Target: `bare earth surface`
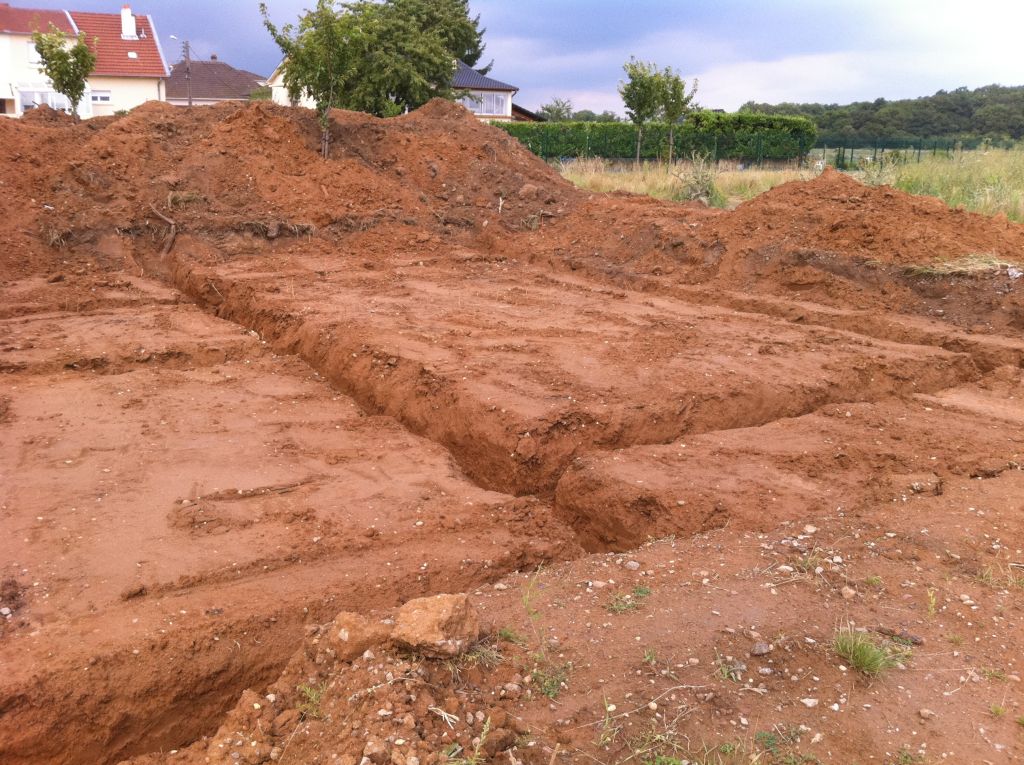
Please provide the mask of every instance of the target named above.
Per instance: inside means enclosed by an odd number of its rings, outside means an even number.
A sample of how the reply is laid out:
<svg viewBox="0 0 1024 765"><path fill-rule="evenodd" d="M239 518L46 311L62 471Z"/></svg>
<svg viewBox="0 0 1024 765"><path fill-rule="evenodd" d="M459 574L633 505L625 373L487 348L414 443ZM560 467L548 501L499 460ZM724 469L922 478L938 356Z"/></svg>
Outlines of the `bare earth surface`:
<svg viewBox="0 0 1024 765"><path fill-rule="evenodd" d="M732 212L575 190L509 138L438 101L393 121L336 112L332 159L320 161L312 115L265 105L183 110L152 103L118 120L0 122L0 625L0 761L16 763L439 763L447 761L510 763L1009 763L1024 757L1024 551L1024 303L1019 270L939 277L928 266L982 252L1019 262L1024 228L827 173L812 182L785 185ZM460 656L439 659L386 638L400 605L419 596L466 592L482 623L481 642ZM893 657L891 668L871 678L836 653L832 638L843 629L866 637ZM330 624L340 610L365 615L375 635L351 655Z"/></svg>

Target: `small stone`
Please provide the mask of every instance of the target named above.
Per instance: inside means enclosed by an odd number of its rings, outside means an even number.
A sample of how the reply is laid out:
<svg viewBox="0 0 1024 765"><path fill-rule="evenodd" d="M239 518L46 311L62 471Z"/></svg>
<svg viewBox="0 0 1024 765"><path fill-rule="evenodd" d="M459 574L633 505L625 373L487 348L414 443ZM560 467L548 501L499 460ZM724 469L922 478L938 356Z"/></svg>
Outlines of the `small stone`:
<svg viewBox="0 0 1024 765"><path fill-rule="evenodd" d="M919 716L924 720L929 720L934 718L937 716L935 712L931 710L926 708L919 709Z"/></svg>
<svg viewBox="0 0 1024 765"><path fill-rule="evenodd" d="M12 612L10 608L8 607L3 607L1 608L0 609L0 615L4 616L5 617L10 616Z"/></svg>
<svg viewBox="0 0 1024 765"><path fill-rule="evenodd" d="M781 573L793 573L795 569L791 566L787 565L781 565L777 567L777 571Z"/></svg>
<svg viewBox="0 0 1024 765"><path fill-rule="evenodd" d="M800 701L805 707L809 708L813 708L817 706L820 700L813 698L804 698Z"/></svg>
<svg viewBox="0 0 1024 765"><path fill-rule="evenodd" d="M634 571L638 570L640 567L640 562L632 560L625 563L625 567L629 570Z"/></svg>
<svg viewBox="0 0 1024 765"><path fill-rule="evenodd" d="M857 596L856 590L848 586L844 586L841 590L841 594L844 599L849 600Z"/></svg>
<svg viewBox="0 0 1024 765"><path fill-rule="evenodd" d="M814 526L809 524L803 527L803 532L806 534L812 534L816 533L818 529Z"/></svg>
<svg viewBox="0 0 1024 765"><path fill-rule="evenodd" d="M502 582L498 582L493 585L493 589L499 591L503 591L508 589L508 585Z"/></svg>
<svg viewBox="0 0 1024 765"><path fill-rule="evenodd" d="M762 656L771 653L772 647L768 642L758 641L752 647L749 653L753 656Z"/></svg>
<svg viewBox="0 0 1024 765"><path fill-rule="evenodd" d="M657 711L658 707L657 703L653 701L647 705L647 707L651 712Z"/></svg>
<svg viewBox="0 0 1024 765"><path fill-rule="evenodd" d="M365 744L362 755L376 765L383 765L389 758L389 753L387 747L382 742L372 739Z"/></svg>
<svg viewBox="0 0 1024 765"><path fill-rule="evenodd" d="M811 744L817 744L822 741L824 737L822 733L818 732L813 736L811 740Z"/></svg>

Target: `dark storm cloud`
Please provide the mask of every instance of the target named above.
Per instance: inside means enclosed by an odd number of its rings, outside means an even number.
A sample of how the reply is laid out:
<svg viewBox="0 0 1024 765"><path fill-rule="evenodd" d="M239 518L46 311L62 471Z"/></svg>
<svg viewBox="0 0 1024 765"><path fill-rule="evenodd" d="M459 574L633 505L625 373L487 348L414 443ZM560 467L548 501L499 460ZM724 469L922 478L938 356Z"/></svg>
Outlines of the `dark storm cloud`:
<svg viewBox="0 0 1024 765"><path fill-rule="evenodd" d="M1017 55L1017 32L1024 24L1024 3L978 0L968 7L954 0L688 0L470 0L487 31L485 60L495 59L494 76L521 87L516 101L533 108L555 96L571 98L577 108L622 110L616 90L623 62L631 55L681 70L687 77L701 77L700 102L705 106L735 108L745 101L812 100L838 103L858 99L911 97L964 85L973 87L994 82L1017 84L1024 82L1024 57ZM279 61L278 51L263 28L256 1L136 0L132 10L153 15L168 60L180 58L179 46L168 35L191 40L197 57L215 54L232 65L268 75ZM116 0L29 0L12 5L117 12L122 4ZM316 0L267 0L272 19L279 25L293 20Z"/></svg>

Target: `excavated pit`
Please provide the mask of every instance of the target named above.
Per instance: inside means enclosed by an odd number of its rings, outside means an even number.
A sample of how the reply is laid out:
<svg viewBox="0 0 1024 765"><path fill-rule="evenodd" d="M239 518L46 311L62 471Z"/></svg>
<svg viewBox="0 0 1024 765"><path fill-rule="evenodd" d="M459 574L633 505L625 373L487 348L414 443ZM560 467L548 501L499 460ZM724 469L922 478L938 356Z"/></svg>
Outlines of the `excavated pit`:
<svg viewBox="0 0 1024 765"><path fill-rule="evenodd" d="M515 571L596 551L629 549L651 537L694 534L729 523L757 530L843 502L852 509L884 501L940 472L961 477L980 465L1017 464L1022 445L1004 432L1019 414L980 392L1018 382L1024 345L1013 332L1021 293L1002 276L979 280L983 296L954 283L930 302L906 284L901 264L977 251L1024 249L1021 228L859 186L833 174L777 190L731 214L631 197L582 195L510 139L452 106L434 102L413 115L388 121L334 113L335 155L321 162L311 114L264 105L186 110L151 104L102 125L0 123L4 149L2 257L0 448L4 600L17 606L0 628L0 657L10 670L0 687L0 759L19 762L103 763L185 744L211 731L242 690L274 679L308 625L341 611L394 605L416 595L471 589ZM891 260L871 274L842 258ZM826 249L832 260L799 256L799 249ZM844 237L833 242L835 217L845 220Z"/></svg>

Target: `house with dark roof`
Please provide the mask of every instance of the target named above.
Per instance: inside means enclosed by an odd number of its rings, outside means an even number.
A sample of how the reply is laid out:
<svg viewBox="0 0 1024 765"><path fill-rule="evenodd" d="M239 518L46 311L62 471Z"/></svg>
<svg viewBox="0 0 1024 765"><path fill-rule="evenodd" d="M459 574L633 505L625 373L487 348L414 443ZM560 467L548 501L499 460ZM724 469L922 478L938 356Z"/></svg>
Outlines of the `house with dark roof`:
<svg viewBox="0 0 1024 765"><path fill-rule="evenodd" d="M209 105L224 101L248 101L253 92L266 85L266 77L248 71L237 69L222 61L214 54L208 59L180 61L172 66L170 76L166 84L166 100L173 105L188 106L190 97L194 105Z"/></svg>
<svg viewBox="0 0 1024 765"><path fill-rule="evenodd" d="M456 68L452 81L453 88L462 91L469 91L458 101L482 120L512 121L513 117L512 106L512 99L518 88L482 74L460 60L456 64Z"/></svg>
<svg viewBox="0 0 1024 765"><path fill-rule="evenodd" d="M518 88L480 73L459 60L452 78L452 88L466 93L458 101L482 120L509 121L516 119L530 119L524 115L518 118L513 111L512 99ZM292 102L284 85L283 72L285 61L282 61L265 83L271 88L271 99L280 104L315 108L313 101L305 97L296 102Z"/></svg>
<svg viewBox="0 0 1024 765"><path fill-rule="evenodd" d="M68 99L54 91L52 85L39 69L39 59L31 39L33 31L48 31L51 24L72 37L84 32L88 44L96 54L96 66L87 81L85 97L79 107L81 117L108 115L135 107L149 100L164 100L164 82L169 74L152 19L148 16L136 16L128 5L124 5L119 13L100 13L11 7L9 3L0 3L0 115L17 116L38 105L46 104L52 108L68 110Z"/></svg>

